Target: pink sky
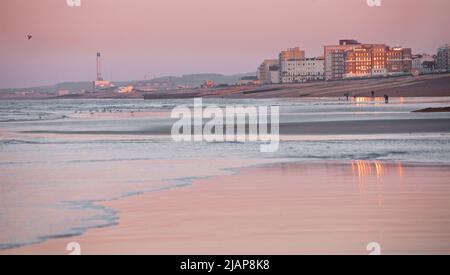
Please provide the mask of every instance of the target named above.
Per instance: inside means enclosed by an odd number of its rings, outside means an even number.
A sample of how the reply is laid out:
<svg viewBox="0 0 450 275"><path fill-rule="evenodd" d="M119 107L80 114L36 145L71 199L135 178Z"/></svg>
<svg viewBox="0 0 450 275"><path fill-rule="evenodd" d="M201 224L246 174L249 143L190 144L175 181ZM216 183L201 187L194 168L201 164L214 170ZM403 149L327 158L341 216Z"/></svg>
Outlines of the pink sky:
<svg viewBox="0 0 450 275"><path fill-rule="evenodd" d="M427 52L434 53L439 46L450 42L450 0L382 0L382 6L378 8L369 7L364 0L81 0L82 7L68 7L65 0L0 0L0 87L20 87L70 81L93 80L95 76L95 52L101 51L104 58L104 77L113 80L143 79L146 74L159 76L209 72L229 74L254 71L264 58L275 58L280 50L298 45L307 51L307 56L321 55L323 44L335 44L340 38L353 38L365 42L383 43L412 47L415 53ZM25 36L30 33L34 38L28 42Z"/></svg>

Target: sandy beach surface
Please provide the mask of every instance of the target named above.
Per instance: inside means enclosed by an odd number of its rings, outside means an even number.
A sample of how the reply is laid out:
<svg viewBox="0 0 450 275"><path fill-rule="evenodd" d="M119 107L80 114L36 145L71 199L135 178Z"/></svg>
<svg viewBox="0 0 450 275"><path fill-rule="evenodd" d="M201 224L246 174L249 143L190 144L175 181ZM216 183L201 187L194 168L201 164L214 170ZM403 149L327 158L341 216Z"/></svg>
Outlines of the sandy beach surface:
<svg viewBox="0 0 450 275"><path fill-rule="evenodd" d="M68 254L66 247L69 242L79 242L83 254L369 254L366 248L370 242L380 243L382 254L450 254L450 186L447 180L450 176L450 167L441 165L406 165L399 162L361 161L327 163L291 163L266 165L243 169L236 174L196 180L191 186L146 194L103 203L107 207L117 210L120 217L116 226L94 229L81 236L55 239L39 244L16 249L0 251L0 254Z"/></svg>

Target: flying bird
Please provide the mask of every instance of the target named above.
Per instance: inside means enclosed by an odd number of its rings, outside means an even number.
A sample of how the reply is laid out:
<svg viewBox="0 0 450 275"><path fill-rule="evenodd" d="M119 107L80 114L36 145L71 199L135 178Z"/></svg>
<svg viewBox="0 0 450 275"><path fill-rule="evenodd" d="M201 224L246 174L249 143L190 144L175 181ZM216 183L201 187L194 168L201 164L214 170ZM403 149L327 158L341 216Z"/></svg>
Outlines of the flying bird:
<svg viewBox="0 0 450 275"><path fill-rule="evenodd" d="M27 35L27 39L30 40L31 40L33 36L31 35Z"/></svg>

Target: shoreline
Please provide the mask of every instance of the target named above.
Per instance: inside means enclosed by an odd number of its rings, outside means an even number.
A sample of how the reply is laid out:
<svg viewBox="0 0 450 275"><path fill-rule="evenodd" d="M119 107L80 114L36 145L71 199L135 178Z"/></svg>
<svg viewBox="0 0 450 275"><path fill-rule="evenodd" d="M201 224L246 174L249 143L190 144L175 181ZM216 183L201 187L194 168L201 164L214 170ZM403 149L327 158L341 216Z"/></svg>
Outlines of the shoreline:
<svg viewBox="0 0 450 275"><path fill-rule="evenodd" d="M238 169L240 173L196 180L188 187L149 193L103 203L99 205L113 209L118 213L118 225L109 227L93 229L80 236L50 240L44 243L7 250L1 250L0 254L69 254L65 249L67 243L74 241L81 244L83 254L287 254L366 254L365 245L373 241L381 241L387 254L405 253L438 254L450 253L450 248L438 248L437 243L450 243L450 219L438 220L437 216L450 216L450 208L443 198L450 199L450 188L445 188L444 181L450 174L449 165L416 164L374 161L332 162L320 162L302 163L289 162ZM416 188L430 189L423 196L414 192ZM395 240L400 230L406 230L406 223L410 227L399 240ZM325 239L330 243L328 247L321 245ZM392 217L391 211L400 215ZM422 184L425 177L427 184ZM410 205L410 200L417 202ZM332 178L333 184L327 181ZM427 220L429 225L422 223Z"/></svg>

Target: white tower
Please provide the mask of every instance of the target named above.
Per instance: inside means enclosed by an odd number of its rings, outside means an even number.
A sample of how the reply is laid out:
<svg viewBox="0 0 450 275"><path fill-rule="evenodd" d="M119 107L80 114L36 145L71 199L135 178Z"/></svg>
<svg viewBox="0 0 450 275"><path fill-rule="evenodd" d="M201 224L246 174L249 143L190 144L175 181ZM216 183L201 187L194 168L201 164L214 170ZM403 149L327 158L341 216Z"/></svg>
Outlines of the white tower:
<svg viewBox="0 0 450 275"><path fill-rule="evenodd" d="M103 81L101 70L101 54L99 51L97 54L97 76L96 80L99 81Z"/></svg>

